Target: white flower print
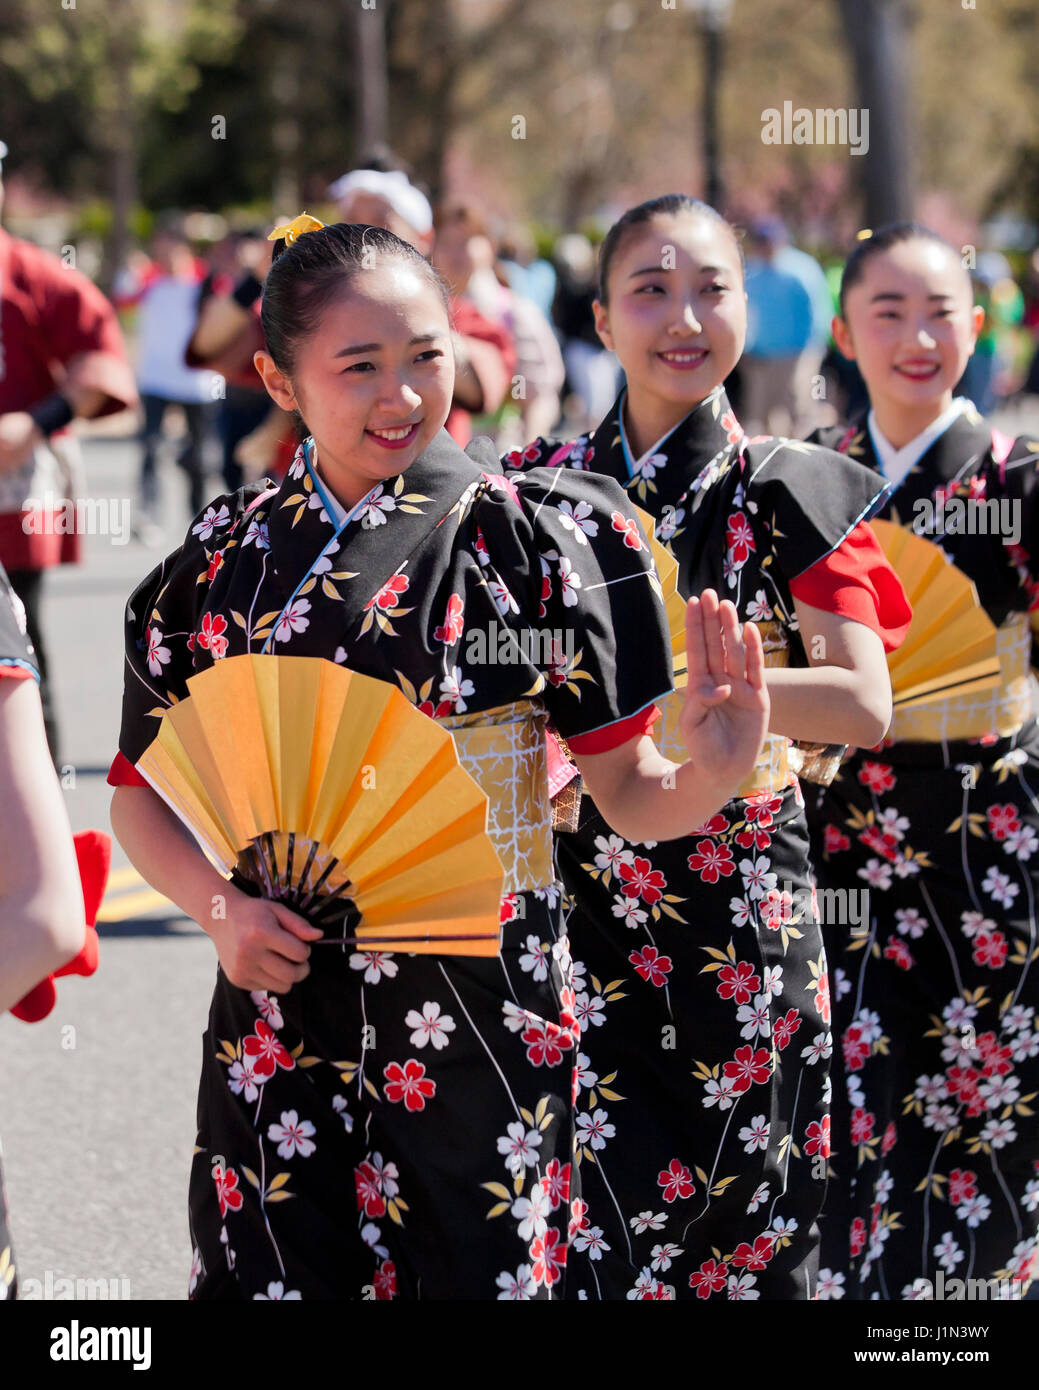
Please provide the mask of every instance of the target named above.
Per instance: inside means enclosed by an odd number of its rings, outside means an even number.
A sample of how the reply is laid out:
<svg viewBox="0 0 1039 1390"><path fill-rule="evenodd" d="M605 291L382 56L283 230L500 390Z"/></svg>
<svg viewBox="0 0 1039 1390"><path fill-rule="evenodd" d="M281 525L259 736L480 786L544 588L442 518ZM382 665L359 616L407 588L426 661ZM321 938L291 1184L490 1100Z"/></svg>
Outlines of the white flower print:
<svg viewBox="0 0 1039 1390"><path fill-rule="evenodd" d="M947 1231L941 1238L938 1244L934 1246L933 1253L944 1270L951 1275L955 1273L956 1266L965 1258L964 1252L960 1247L951 1231Z"/></svg>
<svg viewBox="0 0 1039 1390"><path fill-rule="evenodd" d="M817 1285L817 1296L819 1300L838 1300L844 1297L845 1291L844 1285L845 1277L843 1272L835 1272L827 1268L819 1270Z"/></svg>
<svg viewBox="0 0 1039 1390"><path fill-rule="evenodd" d="M164 665L169 663L171 656L170 649L162 645L163 635L158 629L149 627L147 631L147 649L146 658L149 671L153 676L160 676Z"/></svg>
<svg viewBox="0 0 1039 1390"><path fill-rule="evenodd" d="M1028 1181L1021 1199L1021 1203L1028 1212L1032 1212L1039 1208L1039 1177L1033 1177Z"/></svg>
<svg viewBox="0 0 1039 1390"><path fill-rule="evenodd" d="M740 898L731 898L729 905L732 916L732 924L734 928L746 925L752 915L749 900Z"/></svg>
<svg viewBox="0 0 1039 1390"><path fill-rule="evenodd" d="M389 1255L388 1248L381 1244L381 1232L378 1226L371 1222L367 1222L362 1228L360 1233L363 1241L382 1259L387 1259Z"/></svg>
<svg viewBox="0 0 1039 1390"><path fill-rule="evenodd" d="M648 481L654 478L658 470L667 464L667 456L661 453L657 453L634 462L633 469L633 476L638 476Z"/></svg>
<svg viewBox="0 0 1039 1390"><path fill-rule="evenodd" d="M540 1184L536 1184L532 1187L529 1197L519 1197L513 1203L510 1210L512 1215L519 1223L517 1232L521 1240L528 1242L544 1234L547 1229L547 1218L552 1209L550 1196Z"/></svg>
<svg viewBox="0 0 1039 1390"><path fill-rule="evenodd" d="M526 940L527 952L519 958L520 968L527 973L531 973L535 982L543 982L548 978L550 949L548 943L539 941L536 935L530 934Z"/></svg>
<svg viewBox="0 0 1039 1390"><path fill-rule="evenodd" d="M266 1136L273 1142L278 1141L277 1153L283 1158L290 1159L298 1152L301 1157L309 1157L315 1150L316 1146L311 1137L316 1132L315 1127L309 1120L300 1121L295 1110L281 1113L281 1124L270 1124Z"/></svg>
<svg viewBox="0 0 1039 1390"><path fill-rule="evenodd" d="M1003 1027L1006 1032L1013 1033L1024 1030L1031 1030L1035 1011L1023 1005L1015 1005L1006 1014L1003 1021Z"/></svg>
<svg viewBox="0 0 1039 1390"><path fill-rule="evenodd" d="M766 1038L770 1032L770 1022L769 1015L770 995L762 994L755 997L753 1004L740 1005L737 1012L737 1021L744 1024L739 1034L745 1039L752 1039L757 1037L759 1033Z"/></svg>
<svg viewBox="0 0 1039 1390"><path fill-rule="evenodd" d="M889 1171L885 1170L878 1177L874 1186L874 1201L883 1205L890 1196L894 1186L894 1179Z"/></svg>
<svg viewBox="0 0 1039 1390"><path fill-rule="evenodd" d="M581 500L574 506L567 500L563 500L558 507L560 524L571 533L578 544L586 546L588 536L595 537L598 533L598 522L592 519L594 509L588 502Z"/></svg>
<svg viewBox="0 0 1039 1390"><path fill-rule="evenodd" d="M756 1190L747 1208L747 1214L751 1214L757 1211L769 1198L770 1188L768 1183L762 1183Z"/></svg>
<svg viewBox="0 0 1039 1390"><path fill-rule="evenodd" d="M439 1051L446 1047L450 1041L449 1034L454 1031L456 1026L452 1017L442 1014L440 1003L428 1001L423 1004L421 1013L412 1008L405 1017L405 1025L413 1029L409 1039L414 1047L421 1048L431 1043L434 1049Z"/></svg>
<svg viewBox="0 0 1039 1390"><path fill-rule="evenodd" d="M728 1109L733 1103L733 1078L723 1076L720 1080L709 1079L706 1083L706 1094L703 1098L702 1104L708 1108L716 1104L719 1110Z"/></svg>
<svg viewBox="0 0 1039 1390"><path fill-rule="evenodd" d="M289 642L293 632L304 632L309 625L309 618L305 616L311 609L310 601L305 598L299 598L292 602L285 610L278 622L274 632L274 641Z"/></svg>
<svg viewBox="0 0 1039 1390"><path fill-rule="evenodd" d="M602 1228L598 1226L581 1228L573 1237L574 1246L579 1251L587 1251L589 1259L598 1260L602 1258L603 1251L608 1251L612 1248L604 1239L604 1233Z"/></svg>
<svg viewBox="0 0 1039 1390"><path fill-rule="evenodd" d="M753 1118L748 1126L744 1126L739 1132L738 1139L744 1142L745 1152L752 1153L759 1149L765 1150L767 1148L771 1125L763 1113Z"/></svg>
<svg viewBox="0 0 1039 1390"><path fill-rule="evenodd" d="M339 543L333 539L325 548L312 568L312 574L319 575L331 572L334 562L333 558L340 549Z"/></svg>
<svg viewBox="0 0 1039 1390"><path fill-rule="evenodd" d="M1029 825L1022 825L1019 830L1009 833L1004 843L1003 847L1006 854L1012 855L1022 861L1027 861L1035 852L1039 843L1039 839L1034 828Z"/></svg>
<svg viewBox="0 0 1039 1390"><path fill-rule="evenodd" d="M473 695L475 691L474 683L468 679L463 679L461 668L456 666L450 674L441 680L439 689L441 701L450 702L453 706L454 712L460 713L468 710L464 698Z"/></svg>
<svg viewBox="0 0 1039 1390"><path fill-rule="evenodd" d="M197 1282L202 1272L202 1264L201 1253L196 1247L193 1251L192 1263L189 1273L189 1283L188 1290L189 1296L193 1293L197 1285ZM0 1297L5 1297L1 1293Z"/></svg>
<svg viewBox="0 0 1039 1390"><path fill-rule="evenodd" d="M756 1275L744 1271L741 1275L730 1275L727 1282L727 1299L731 1301L752 1301L760 1298L760 1291L755 1288L756 1280Z"/></svg>
<svg viewBox="0 0 1039 1390"><path fill-rule="evenodd" d="M914 940L922 936L927 926L927 920L914 908L896 910L895 917L899 933L910 936Z"/></svg>
<svg viewBox="0 0 1039 1390"><path fill-rule="evenodd" d="M558 572L561 583L561 595L564 606L570 607L578 605L579 597L578 592L582 586L581 578L570 560L563 555L560 559Z"/></svg>
<svg viewBox="0 0 1039 1390"><path fill-rule="evenodd" d="M656 538L664 543L669 542L680 530L686 514L684 508L665 507L663 514L656 524Z"/></svg>
<svg viewBox="0 0 1039 1390"><path fill-rule="evenodd" d="M255 1101L259 1094L259 1086L262 1082L258 1083L253 1070L253 1059L244 1055L241 1060L237 1060L230 1065L228 1076L228 1085L233 1094L237 1095L242 1094L247 1102Z"/></svg>
<svg viewBox="0 0 1039 1390"><path fill-rule="evenodd" d="M283 1026L283 1018L277 997L272 995L265 991L251 991L250 997L261 1017L266 1020L272 1029L277 1030Z"/></svg>
<svg viewBox="0 0 1039 1390"><path fill-rule="evenodd" d="M524 1301L534 1299L538 1286L533 1278L531 1266L524 1264L517 1268L514 1276L505 1271L497 1276L496 1284L501 1291L497 1296L497 1301Z"/></svg>
<svg viewBox="0 0 1039 1390"><path fill-rule="evenodd" d="M259 521L253 518L250 522L242 541L243 548L253 542L259 550L266 550L270 549L268 521Z"/></svg>
<svg viewBox="0 0 1039 1390"><path fill-rule="evenodd" d="M608 1122L608 1112L598 1107L593 1113L581 1113L577 1118L577 1144L585 1146L589 1146L594 1150L604 1149L607 1139L615 1136L615 1126Z"/></svg>
<svg viewBox="0 0 1039 1390"><path fill-rule="evenodd" d="M877 827L883 834L890 835L900 842L909 828L909 821L907 817L900 815L897 809L893 807L887 807L877 817Z"/></svg>
<svg viewBox="0 0 1039 1390"><path fill-rule="evenodd" d="M890 864L874 857L869 859L864 867L857 871L859 877L864 878L873 887L885 891L891 887L892 878Z"/></svg>
<svg viewBox="0 0 1039 1390"><path fill-rule="evenodd" d="M488 586L498 612L503 618L510 613L519 614L519 606L506 584L500 580L490 581Z"/></svg>
<svg viewBox="0 0 1039 1390"><path fill-rule="evenodd" d="M801 1058L806 1061L808 1065L815 1065L818 1061L829 1059L832 1053L832 1034L828 1031L816 1034L811 1043L804 1047L801 1052Z"/></svg>
<svg viewBox="0 0 1039 1390"><path fill-rule="evenodd" d="M763 974L762 995L770 995L777 998L784 993L783 972L783 967L779 965L765 967Z"/></svg>
<svg viewBox="0 0 1039 1390"><path fill-rule="evenodd" d="M341 1095L335 1095L332 1100L332 1107L340 1116L343 1121L346 1133L352 1133L354 1125L353 1117L349 1113L347 1106L347 1101L345 1097Z"/></svg>
<svg viewBox="0 0 1039 1390"><path fill-rule="evenodd" d="M860 1030L860 1037L863 1042L871 1044L883 1036L883 1030L878 1014L874 1011L863 1009L855 1016L854 1023Z"/></svg>
<svg viewBox="0 0 1039 1390"><path fill-rule="evenodd" d="M943 1010L943 1018L949 1029L958 1031L970 1025L976 1017L978 1011L975 1005L961 998L952 1000Z"/></svg>
<svg viewBox="0 0 1039 1390"><path fill-rule="evenodd" d="M514 1121L507 1126L507 1134L496 1139L498 1152L505 1157L507 1169L516 1177L522 1175L525 1167L534 1166L538 1160L537 1149L542 1141L542 1134L536 1130L526 1130L521 1121Z"/></svg>
<svg viewBox="0 0 1039 1390"><path fill-rule="evenodd" d="M630 898L622 894L615 894L612 903L612 912L614 916L622 920L628 928L634 929L640 926L648 920L648 912L638 906L639 900Z"/></svg>
<svg viewBox="0 0 1039 1390"><path fill-rule="evenodd" d="M349 963L351 969L364 972L365 983L377 984L383 975L388 979L394 978L398 972L398 966L391 953L367 952L352 953Z"/></svg>
<svg viewBox="0 0 1039 1390"><path fill-rule="evenodd" d="M930 1281L924 1278L920 1278L911 1283L903 1286L901 1292L901 1301L933 1301L934 1294Z"/></svg>
<svg viewBox="0 0 1039 1390"><path fill-rule="evenodd" d="M971 1197L964 1199L956 1209L959 1219L964 1220L969 1228L976 1229L983 1221L987 1220L991 1212L991 1198L986 1194L980 1192Z"/></svg>
<svg viewBox="0 0 1039 1390"><path fill-rule="evenodd" d="M981 912L973 911L961 913L961 928L964 935L970 940L980 931L991 931L996 929L996 924L993 920L986 917Z"/></svg>
<svg viewBox="0 0 1039 1390"><path fill-rule="evenodd" d="M750 621L757 622L764 622L772 619L773 614L764 589L758 589L747 605L747 616Z"/></svg>
<svg viewBox="0 0 1039 1390"><path fill-rule="evenodd" d="M378 526L386 524L387 518L386 514L396 509L396 501L393 496L385 493L383 484L379 484L367 503L360 515L361 527L366 530L370 530Z"/></svg>
<svg viewBox="0 0 1039 1390"><path fill-rule="evenodd" d="M266 1294L262 1293L257 1293L253 1295L254 1300L273 1301L301 1300L302 1296L299 1291L294 1291L285 1292L283 1282L269 1282Z"/></svg>
<svg viewBox="0 0 1039 1390"><path fill-rule="evenodd" d="M336 648L333 659L336 664L342 664L346 662L347 658L347 654L345 648L341 646Z"/></svg>
<svg viewBox="0 0 1039 1390"><path fill-rule="evenodd" d="M952 1128L957 1122L957 1116L955 1108L947 1103L927 1105L923 1120L924 1127L940 1132L944 1132Z"/></svg>
<svg viewBox="0 0 1039 1390"><path fill-rule="evenodd" d="M503 1006L504 1023L507 1029L514 1033L519 1032L528 1027L531 1022L537 1022L536 1016L529 1011L523 1009L510 1001L504 1001Z"/></svg>
<svg viewBox="0 0 1039 1390"><path fill-rule="evenodd" d="M635 1230L636 1234L642 1234L647 1230L660 1231L666 1226L667 1217L666 1213L654 1213L650 1211L644 1211L629 1219L629 1225Z"/></svg>
<svg viewBox="0 0 1039 1390"><path fill-rule="evenodd" d="M1020 1082L1012 1073L1004 1076L992 1076L980 1082L978 1088L979 1094L985 1098L986 1109L993 1110L1015 1103L1020 1099Z"/></svg>
<svg viewBox="0 0 1039 1390"><path fill-rule="evenodd" d="M852 990L852 983L846 972L839 966L834 970L833 981L834 997L839 1000Z"/></svg>
<svg viewBox="0 0 1039 1390"><path fill-rule="evenodd" d="M576 1000L574 1012L582 1033L586 1031L589 1026L601 1026L605 1021L605 1001L600 995L590 996L586 993L581 993L576 996Z"/></svg>
<svg viewBox="0 0 1039 1390"><path fill-rule="evenodd" d="M212 506L206 510L201 521L192 527L192 533L202 541L207 541L212 535L214 530L227 524L230 519L228 507L224 503L218 511Z"/></svg>
<svg viewBox="0 0 1039 1390"><path fill-rule="evenodd" d="M663 1272L669 1269L674 1259L680 1256L684 1253L683 1249L672 1243L658 1243L652 1247L651 1256L651 1269L655 1272Z"/></svg>
<svg viewBox="0 0 1039 1390"><path fill-rule="evenodd" d="M590 1060L584 1053L578 1053L575 1065L575 1073L578 1089L592 1090L598 1081L598 1075L590 1070Z"/></svg>
<svg viewBox="0 0 1039 1390"><path fill-rule="evenodd" d="M739 868L748 896L755 901L762 899L766 893L777 888L777 874L769 870L770 861L766 856L761 855L754 859L747 858L740 861Z"/></svg>
<svg viewBox="0 0 1039 1390"><path fill-rule="evenodd" d="M987 893L1001 906L1005 908L1010 908L1019 892L1019 885L1011 882L1009 877L991 865L981 885L983 891Z"/></svg>
<svg viewBox="0 0 1039 1390"><path fill-rule="evenodd" d="M1017 1137L1017 1131L1012 1120L991 1118L986 1123L981 1132L980 1138L990 1144L993 1149L999 1149L1014 1141Z"/></svg>
<svg viewBox="0 0 1039 1390"><path fill-rule="evenodd" d="M939 1073L931 1076L921 1075L917 1079L913 1095L915 1099L927 1105L936 1104L945 1097L947 1083L944 1075Z"/></svg>
<svg viewBox="0 0 1039 1390"><path fill-rule="evenodd" d="M1009 1044L1012 1058L1017 1062L1021 1062L1039 1055L1039 1032L1019 1033L1012 1037Z"/></svg>

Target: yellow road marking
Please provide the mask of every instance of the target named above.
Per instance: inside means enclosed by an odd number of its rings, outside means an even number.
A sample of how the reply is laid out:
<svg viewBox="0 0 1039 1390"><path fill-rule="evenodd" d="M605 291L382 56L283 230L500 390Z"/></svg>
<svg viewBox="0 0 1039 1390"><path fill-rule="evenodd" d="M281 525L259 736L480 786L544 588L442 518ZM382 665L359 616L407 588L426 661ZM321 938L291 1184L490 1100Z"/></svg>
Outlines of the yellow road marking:
<svg viewBox="0 0 1039 1390"><path fill-rule="evenodd" d="M143 879L137 870L131 865L125 865L110 871L106 893L119 888L143 883Z"/></svg>
<svg viewBox="0 0 1039 1390"><path fill-rule="evenodd" d="M138 892L126 894L104 902L98 914L98 922L114 922L141 915L145 912L164 907L170 908L179 916L179 911L161 894L149 888Z"/></svg>

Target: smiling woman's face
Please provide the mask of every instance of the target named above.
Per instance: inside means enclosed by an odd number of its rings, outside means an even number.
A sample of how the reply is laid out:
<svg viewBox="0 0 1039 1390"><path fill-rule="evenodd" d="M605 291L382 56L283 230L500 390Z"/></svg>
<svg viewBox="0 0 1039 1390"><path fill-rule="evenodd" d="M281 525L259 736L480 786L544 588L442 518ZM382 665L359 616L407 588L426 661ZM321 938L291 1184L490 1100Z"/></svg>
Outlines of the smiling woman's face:
<svg viewBox="0 0 1039 1390"><path fill-rule="evenodd" d="M597 329L604 343L616 352L628 378L629 400L646 399L684 414L728 376L742 352L746 333L746 298L738 249L731 231L721 222L699 213L660 214L628 230L609 268L608 305L595 303Z"/></svg>
<svg viewBox="0 0 1039 1390"><path fill-rule="evenodd" d="M351 505L379 481L405 471L443 427L450 409L454 384L454 365L447 309L428 275L404 262L390 261L352 275L347 291L328 304L316 329L299 346L291 380L278 373L267 353L257 353L257 365L272 396L286 409L299 408L315 441L320 471L340 499Z"/></svg>
<svg viewBox="0 0 1039 1390"><path fill-rule="evenodd" d="M846 291L843 318L834 321L835 340L843 353L857 362L875 405L879 399L910 410L924 406L954 389L973 350L978 330L969 278L953 249L928 238L913 238L870 257L862 266L862 277Z"/></svg>

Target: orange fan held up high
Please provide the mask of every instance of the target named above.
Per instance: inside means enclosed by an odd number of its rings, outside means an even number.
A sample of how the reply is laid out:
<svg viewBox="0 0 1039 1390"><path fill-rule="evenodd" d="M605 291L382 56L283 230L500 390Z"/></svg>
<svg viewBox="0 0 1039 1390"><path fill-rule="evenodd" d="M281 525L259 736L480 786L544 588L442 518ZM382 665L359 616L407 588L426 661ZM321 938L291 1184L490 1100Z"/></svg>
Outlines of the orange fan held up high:
<svg viewBox="0 0 1039 1390"><path fill-rule="evenodd" d="M997 687L1001 680L996 628L981 605L972 580L950 562L938 545L895 523L875 520L871 523L881 548L905 589L914 614L904 642L887 658L895 709L906 709L935 704L952 696L967 695Z"/></svg>
<svg viewBox="0 0 1039 1390"><path fill-rule="evenodd" d="M318 658L247 654L223 659L187 680L188 696L164 712L157 735L136 767L181 820L216 867L251 891L282 902L316 925L342 931L316 944L349 944L387 951L493 956L500 952L500 911L505 871L486 830L488 798L459 762L452 735L414 707L396 687Z"/></svg>

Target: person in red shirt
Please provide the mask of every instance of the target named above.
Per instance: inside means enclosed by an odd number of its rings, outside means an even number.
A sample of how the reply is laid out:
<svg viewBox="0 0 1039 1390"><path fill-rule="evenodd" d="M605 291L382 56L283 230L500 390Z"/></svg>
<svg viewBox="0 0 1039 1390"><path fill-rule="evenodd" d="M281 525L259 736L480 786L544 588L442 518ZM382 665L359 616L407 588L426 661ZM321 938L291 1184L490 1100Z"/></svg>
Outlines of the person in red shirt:
<svg viewBox="0 0 1039 1390"><path fill-rule="evenodd" d="M54 564L79 561L82 543L77 525L69 523L80 471L77 444L67 428L75 418L95 418L137 405L137 392L115 311L101 292L84 275L39 248L0 229L0 561L7 569L12 587L25 606L28 631L39 661L45 722L52 755L57 759L57 731L40 628L40 604L43 572ZM0 210L4 187L0 179ZM7 147L0 145L0 161Z"/></svg>

